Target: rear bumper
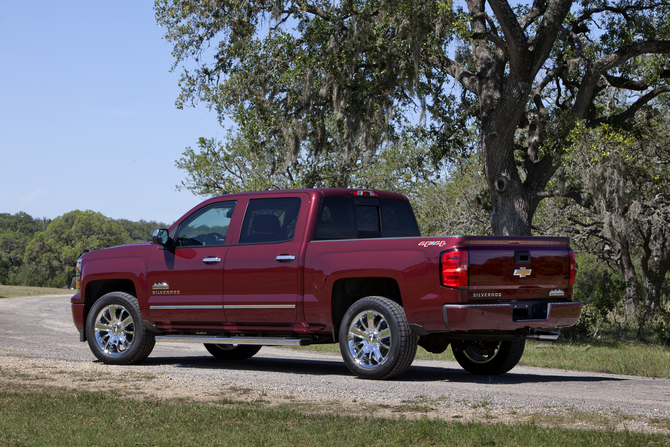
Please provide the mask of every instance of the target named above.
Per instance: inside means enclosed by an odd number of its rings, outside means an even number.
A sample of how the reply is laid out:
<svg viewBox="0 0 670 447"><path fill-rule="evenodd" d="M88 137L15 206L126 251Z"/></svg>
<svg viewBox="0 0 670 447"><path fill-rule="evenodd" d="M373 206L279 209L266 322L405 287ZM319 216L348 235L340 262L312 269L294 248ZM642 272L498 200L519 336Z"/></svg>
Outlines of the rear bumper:
<svg viewBox="0 0 670 447"><path fill-rule="evenodd" d="M526 303L520 302L518 303L465 304L445 304L442 309L444 323L448 331L513 331L526 328L550 329L573 326L579 319L583 304L576 302L532 302Z"/></svg>

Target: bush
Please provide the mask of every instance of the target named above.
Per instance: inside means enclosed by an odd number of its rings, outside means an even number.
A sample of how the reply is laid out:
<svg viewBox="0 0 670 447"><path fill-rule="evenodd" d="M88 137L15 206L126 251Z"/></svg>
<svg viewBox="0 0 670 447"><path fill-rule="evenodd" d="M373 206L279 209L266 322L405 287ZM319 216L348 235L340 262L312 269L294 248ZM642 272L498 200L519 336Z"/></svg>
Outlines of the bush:
<svg viewBox="0 0 670 447"><path fill-rule="evenodd" d="M626 319L624 308L625 288L625 280L621 274L591 254L582 253L577 255L577 263L578 267L573 299L584 304L582 315L578 324L570 328L566 328L561 331L565 336L581 338L595 336L603 330L617 329L621 337L622 324L618 317L622 320Z"/></svg>

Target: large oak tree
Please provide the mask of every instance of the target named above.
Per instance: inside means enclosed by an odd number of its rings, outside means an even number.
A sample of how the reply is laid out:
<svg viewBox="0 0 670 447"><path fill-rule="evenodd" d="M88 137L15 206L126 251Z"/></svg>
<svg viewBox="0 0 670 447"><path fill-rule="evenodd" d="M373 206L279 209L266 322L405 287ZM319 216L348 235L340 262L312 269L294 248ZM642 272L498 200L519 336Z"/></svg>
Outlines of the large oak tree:
<svg viewBox="0 0 670 447"><path fill-rule="evenodd" d="M666 1L541 0L513 5L503 0L466 0L463 6L440 0L355 1L305 0L286 1L204 0L156 0L156 18L174 45L175 69L185 62L178 105L202 101L235 122L246 151L258 155L268 150L284 158L283 164L273 163L270 175L299 168L300 155L309 154L317 167L321 154L339 154L339 163L327 170L330 177L345 185L348 172L369 161L404 126L420 127L434 145L433 154L448 158L458 152L468 125L478 128L480 158L491 196L491 225L495 234L529 235L536 208L543 198L560 195L580 200L578 193L554 184L569 136L580 120L584 126L620 125L670 89L667 82L670 24L670 4ZM324 183L324 176L318 173L304 177L315 184Z"/></svg>

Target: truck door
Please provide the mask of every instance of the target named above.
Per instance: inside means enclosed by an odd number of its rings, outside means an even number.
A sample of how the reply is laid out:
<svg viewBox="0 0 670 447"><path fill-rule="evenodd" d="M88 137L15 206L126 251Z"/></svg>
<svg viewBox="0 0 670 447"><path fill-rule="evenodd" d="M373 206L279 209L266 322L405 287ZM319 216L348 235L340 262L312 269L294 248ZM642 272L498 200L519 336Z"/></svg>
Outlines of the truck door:
<svg viewBox="0 0 670 447"><path fill-rule="evenodd" d="M221 323L225 321L223 309L223 289L224 283L223 270L224 262L228 248L226 237L236 201L224 201L211 204L197 210L180 224L175 235L176 248L170 250L155 246L149 258L147 280L150 314L154 322L175 324L192 322L205 323Z"/></svg>
<svg viewBox="0 0 670 447"><path fill-rule="evenodd" d="M290 324L296 322L296 316L299 292L299 275L309 196L305 194L293 195L281 197L250 199L248 203L241 229L239 243L230 247L225 260L224 309L228 323L251 324Z"/></svg>

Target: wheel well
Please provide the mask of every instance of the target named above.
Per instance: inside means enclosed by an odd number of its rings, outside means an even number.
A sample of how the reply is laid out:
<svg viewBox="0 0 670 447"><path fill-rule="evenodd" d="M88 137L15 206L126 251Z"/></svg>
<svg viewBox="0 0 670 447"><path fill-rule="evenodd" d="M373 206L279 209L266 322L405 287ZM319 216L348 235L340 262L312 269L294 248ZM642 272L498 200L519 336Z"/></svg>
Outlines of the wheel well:
<svg viewBox="0 0 670 447"><path fill-rule="evenodd" d="M365 277L363 278L345 278L336 281L333 286L332 299L331 303L333 324L335 328L339 328L345 314L351 305L359 299L369 296L382 296L393 300L402 306L402 302L400 290L397 282L394 278L380 277Z"/></svg>
<svg viewBox="0 0 670 447"><path fill-rule="evenodd" d="M135 297L137 296L135 286L132 280L126 279L114 279L110 280L106 280L92 281L87 284L85 291L85 301L84 322L86 320L89 310L98 299L108 293L113 292L125 292Z"/></svg>

